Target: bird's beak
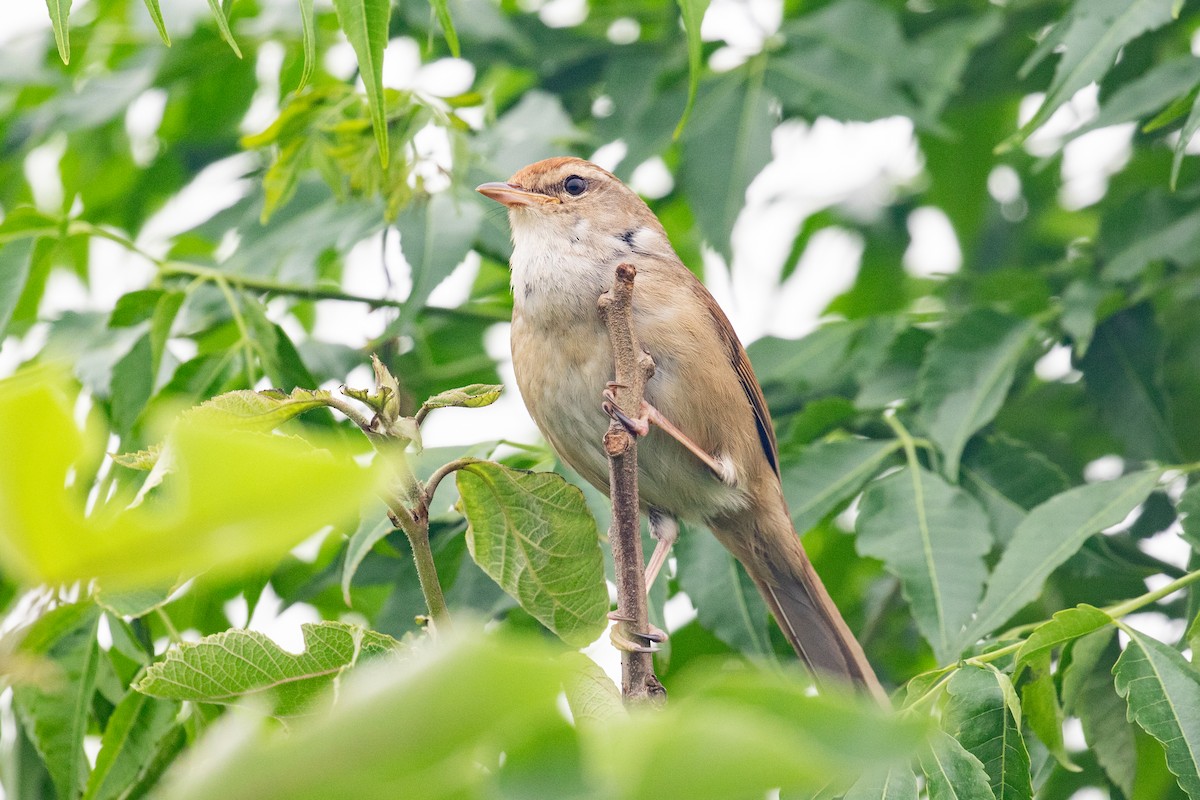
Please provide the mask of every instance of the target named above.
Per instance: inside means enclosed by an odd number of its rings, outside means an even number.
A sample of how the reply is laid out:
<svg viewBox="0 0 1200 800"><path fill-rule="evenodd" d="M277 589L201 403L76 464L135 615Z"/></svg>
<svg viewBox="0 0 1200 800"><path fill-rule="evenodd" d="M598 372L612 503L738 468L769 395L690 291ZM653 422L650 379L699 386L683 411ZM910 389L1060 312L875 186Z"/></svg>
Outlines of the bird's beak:
<svg viewBox="0 0 1200 800"><path fill-rule="evenodd" d="M503 182L488 182L477 187L476 191L511 208L519 206L533 206L562 203L559 198L527 190L515 185Z"/></svg>

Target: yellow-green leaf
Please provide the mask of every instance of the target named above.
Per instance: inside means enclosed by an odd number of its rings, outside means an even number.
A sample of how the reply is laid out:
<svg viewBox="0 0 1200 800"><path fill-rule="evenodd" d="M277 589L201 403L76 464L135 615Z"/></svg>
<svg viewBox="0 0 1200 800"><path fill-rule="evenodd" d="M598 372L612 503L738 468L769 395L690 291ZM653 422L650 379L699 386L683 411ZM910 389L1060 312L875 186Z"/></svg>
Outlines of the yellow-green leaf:
<svg viewBox="0 0 1200 800"><path fill-rule="evenodd" d="M387 168L389 159L388 135L383 95L382 74L383 57L388 35L388 27L391 9L389 0L333 0L340 24L356 54L360 73L365 87L380 158L381 167Z"/></svg>
<svg viewBox="0 0 1200 800"><path fill-rule="evenodd" d="M208 0L210 8L216 20L219 31L222 39L228 43L235 54L239 59L242 58L242 53L233 36L225 10L220 0Z"/></svg>
<svg viewBox="0 0 1200 800"><path fill-rule="evenodd" d="M69 64L70 60L69 24L69 16L71 8L71 0L46 0L48 10L53 29L55 39L60 57L64 64Z"/></svg>

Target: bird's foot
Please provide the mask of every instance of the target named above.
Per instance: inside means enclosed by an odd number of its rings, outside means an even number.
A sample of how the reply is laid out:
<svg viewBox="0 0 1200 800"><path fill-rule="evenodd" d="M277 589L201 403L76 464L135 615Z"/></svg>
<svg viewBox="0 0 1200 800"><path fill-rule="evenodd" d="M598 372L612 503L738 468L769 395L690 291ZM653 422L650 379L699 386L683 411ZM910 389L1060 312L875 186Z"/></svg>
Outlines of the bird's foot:
<svg viewBox="0 0 1200 800"><path fill-rule="evenodd" d="M657 645L668 640L668 635L658 627L648 623L649 630L645 633L633 632L626 634L624 625L618 624L610 628L610 638L614 646L619 650L630 652L653 653L661 650ZM609 619L619 623L632 622L632 618L614 611L607 615Z"/></svg>
<svg viewBox="0 0 1200 800"><path fill-rule="evenodd" d="M626 415L617 404L614 390L624 387L611 381L606 387L603 393L604 401L601 407L607 415L619 422L632 436L645 436L650 430L650 421L644 410L649 406L643 401L642 413L636 418Z"/></svg>

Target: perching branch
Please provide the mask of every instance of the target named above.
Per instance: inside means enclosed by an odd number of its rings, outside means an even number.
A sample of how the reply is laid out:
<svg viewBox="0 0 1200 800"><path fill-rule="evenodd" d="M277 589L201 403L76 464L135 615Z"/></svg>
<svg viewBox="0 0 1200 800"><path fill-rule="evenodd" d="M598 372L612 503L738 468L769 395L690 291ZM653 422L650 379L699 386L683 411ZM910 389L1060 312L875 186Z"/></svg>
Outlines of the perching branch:
<svg viewBox="0 0 1200 800"><path fill-rule="evenodd" d="M604 437L604 446L609 459L612 524L609 537L615 566L618 625L624 626L624 640L635 640L650 629L641 538L636 439L614 419ZM643 401L645 384L654 371L654 362L636 341L632 328L632 296L636 270L631 264L617 266L613 288L600 297L598 305L601 317L608 329L614 360L616 405L630 416L638 416ZM652 653L622 651L622 694L628 701L641 703L665 699L665 690L653 672Z"/></svg>

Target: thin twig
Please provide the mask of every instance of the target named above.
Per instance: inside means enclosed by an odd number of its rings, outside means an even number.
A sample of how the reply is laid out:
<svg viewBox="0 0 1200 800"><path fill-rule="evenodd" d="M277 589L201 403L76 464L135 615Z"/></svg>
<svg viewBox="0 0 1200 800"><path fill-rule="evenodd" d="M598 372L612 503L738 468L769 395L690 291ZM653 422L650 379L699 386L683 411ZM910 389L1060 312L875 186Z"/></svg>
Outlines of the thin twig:
<svg viewBox="0 0 1200 800"><path fill-rule="evenodd" d="M612 520L609 539L614 561L618 624L624 627L624 640L635 641L650 629L645 585L638 488L637 441L615 418L604 436L604 446L609 459ZM638 416L643 402L645 384L655 368L653 362L636 341L632 328L632 297L636 269L627 263L617 266L613 288L600 297L599 304L600 315L608 329L614 360L616 405L630 416ZM622 694L629 703L662 702L666 692L654 673L652 653L622 651Z"/></svg>

